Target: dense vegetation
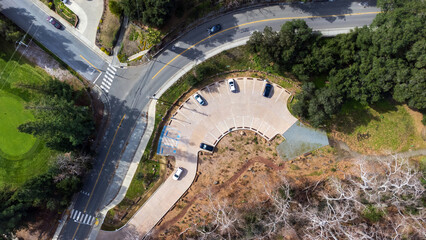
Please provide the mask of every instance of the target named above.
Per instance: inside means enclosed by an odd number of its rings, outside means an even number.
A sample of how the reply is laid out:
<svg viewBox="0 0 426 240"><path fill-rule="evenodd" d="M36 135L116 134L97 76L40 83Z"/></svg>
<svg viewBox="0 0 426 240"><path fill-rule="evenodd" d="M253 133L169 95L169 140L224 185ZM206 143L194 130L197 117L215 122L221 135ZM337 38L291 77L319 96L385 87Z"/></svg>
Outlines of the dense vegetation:
<svg viewBox="0 0 426 240"><path fill-rule="evenodd" d="M55 80L50 80L42 85L31 84L29 85L21 85L22 88L27 88L42 93L45 97L34 104L32 104L26 107L34 110L35 120L23 124L18 127L19 131L34 135L44 140L47 146L55 150L62 151L72 151L77 147L81 147L92 133L94 129L94 123L92 118L90 109L86 106L77 106L74 100L79 98L83 91L75 92L68 84Z"/></svg>
<svg viewBox="0 0 426 240"><path fill-rule="evenodd" d="M313 126L321 126L329 119L340 110L343 103L349 100L355 100L365 104L371 104L391 95L396 101L406 103L409 107L421 110L426 110L426 68L426 56L425 52L426 40L426 18L424 14L426 6L422 0L383 0L378 3L384 13L378 14L371 26L356 29L347 34L342 34L332 38L325 38L314 34L304 21L297 20L284 24L279 32L274 32L268 27L262 32L255 32L248 42L249 51L257 54L259 62L268 68L278 72L291 72L303 82L303 90L297 97L297 102L293 107L293 112L303 118L308 120ZM327 76L324 84L314 84L314 79L319 76Z"/></svg>
<svg viewBox="0 0 426 240"><path fill-rule="evenodd" d="M131 20L140 21L145 24L151 26L159 27L166 23L166 19L170 16L173 5L173 0L120 0L120 6L125 15L129 17ZM111 10L113 12L119 12L118 7L114 6Z"/></svg>
<svg viewBox="0 0 426 240"><path fill-rule="evenodd" d="M34 151L24 155L23 159L16 157L12 159L5 159L0 156L2 175L6 180L0 183L0 239L6 239L13 238L16 231L35 221L39 223L43 221L50 223L51 219L40 219L40 214L48 212L57 213L67 207L72 196L80 187L82 177L90 166L90 157L86 156L82 150L89 137L94 133L94 123L89 106L90 101L84 90L77 90L65 83L55 79L20 55L14 49L15 41L20 40L24 34L11 22L0 14L0 33L1 41L0 64L0 96L13 98L25 107L12 112L7 108L3 108L4 112L3 120L6 115L15 113L20 110L30 112L31 117L26 118L24 122L14 123L14 126L19 126L15 131L20 134L18 130L25 133L33 134L38 143ZM13 179L15 172L23 172L28 173L23 181L16 184ZM0 137L7 139L13 139L14 128L7 132L1 132ZM25 149L20 142L11 144L17 148ZM43 163L42 170L38 169L39 162ZM11 102L2 102L3 106ZM37 155L32 158L25 155ZM15 166L9 168L8 164ZM6 121L14 118L6 118Z"/></svg>

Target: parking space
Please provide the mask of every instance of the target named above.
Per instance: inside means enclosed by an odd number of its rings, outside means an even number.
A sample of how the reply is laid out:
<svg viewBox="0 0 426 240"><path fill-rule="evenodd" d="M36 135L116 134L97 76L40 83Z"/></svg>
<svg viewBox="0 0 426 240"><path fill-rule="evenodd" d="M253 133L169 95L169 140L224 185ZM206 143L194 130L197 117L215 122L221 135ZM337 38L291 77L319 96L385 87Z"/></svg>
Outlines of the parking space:
<svg viewBox="0 0 426 240"><path fill-rule="evenodd" d="M189 188L195 178L197 171L198 152L202 143L215 146L222 137L231 132L244 129L254 131L269 141L278 134L284 134L297 120L287 109L287 101L291 93L274 83L270 96L265 98L262 94L266 83L262 79L252 78L236 78L236 92L231 92L228 85L228 81L224 80L213 83L196 92L202 96L205 104L201 105L193 96L189 97L177 110L163 129L157 150L158 154L174 156L176 161L175 167L181 167L183 172L179 180L173 180L171 175L141 208L127 226L134 226L138 232L143 233L150 231L173 206Z"/></svg>
<svg viewBox="0 0 426 240"><path fill-rule="evenodd" d="M197 92L205 101L205 105L201 105L192 97L188 98L185 102L173 116L167 127L175 129L179 129L182 134L183 142L194 148L195 153L200 143L203 142L208 144L215 145L223 136L232 131L243 129L248 129L256 132L268 140L272 139L275 135L284 133L289 127L295 123L297 119L292 116L287 108L287 101L291 94L286 89L274 84L271 93L269 97L263 97L263 92L266 82L261 79L253 78L236 78L236 92L230 92L227 80L222 80L211 84L201 89Z"/></svg>

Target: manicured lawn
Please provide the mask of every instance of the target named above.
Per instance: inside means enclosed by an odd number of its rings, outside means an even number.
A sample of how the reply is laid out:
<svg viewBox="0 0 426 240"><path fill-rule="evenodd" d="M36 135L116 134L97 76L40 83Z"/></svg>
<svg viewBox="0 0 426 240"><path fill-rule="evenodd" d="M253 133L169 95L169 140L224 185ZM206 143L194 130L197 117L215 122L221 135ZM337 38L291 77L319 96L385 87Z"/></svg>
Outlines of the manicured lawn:
<svg viewBox="0 0 426 240"><path fill-rule="evenodd" d="M34 118L31 112L24 109L24 101L14 95L5 92L0 90L0 154L3 153L14 158L22 155L26 153L33 147L37 140L31 135L19 132L17 128L19 125L31 120Z"/></svg>
<svg viewBox="0 0 426 240"><path fill-rule="evenodd" d="M0 72L2 72L0 84L0 184L0 188L6 184L17 187L22 184L28 179L43 173L47 171L51 160L57 153L47 148L44 143L38 140L31 135L20 133L16 128L21 124L32 119L33 115L30 111L25 109L26 104L36 101L40 98L39 94L17 87L21 84L28 84L46 81L51 78L44 70L31 64L17 53L11 58L15 46L0 38Z"/></svg>
<svg viewBox="0 0 426 240"><path fill-rule="evenodd" d="M424 148L426 144L422 139L420 135L415 129L413 119L403 105L398 105L385 100L372 105L371 107L362 105L356 102L349 102L344 105L340 114L335 117L335 128L338 132L338 137L345 141L350 147L359 152L366 153L375 153L398 152L405 151L412 149Z"/></svg>

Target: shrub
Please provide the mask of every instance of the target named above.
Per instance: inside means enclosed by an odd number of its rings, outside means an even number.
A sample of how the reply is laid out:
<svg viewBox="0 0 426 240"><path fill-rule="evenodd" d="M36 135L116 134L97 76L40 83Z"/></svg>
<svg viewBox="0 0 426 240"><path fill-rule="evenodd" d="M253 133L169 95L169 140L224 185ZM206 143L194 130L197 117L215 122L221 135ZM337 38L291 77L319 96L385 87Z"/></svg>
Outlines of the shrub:
<svg viewBox="0 0 426 240"><path fill-rule="evenodd" d="M193 86L197 85L200 81L200 79L196 77L192 74L190 74L187 79L188 83L192 86Z"/></svg>
<svg viewBox="0 0 426 240"><path fill-rule="evenodd" d="M48 7L51 9L53 9L53 3L52 2L48 2Z"/></svg>
<svg viewBox="0 0 426 240"><path fill-rule="evenodd" d="M122 7L121 6L118 2L114 1L109 1L109 8L111 12L112 13L117 16L120 17L123 11Z"/></svg>
<svg viewBox="0 0 426 240"><path fill-rule="evenodd" d="M371 205L370 205L363 211L362 216L367 219L374 223L380 221L383 217L384 213L373 206Z"/></svg>

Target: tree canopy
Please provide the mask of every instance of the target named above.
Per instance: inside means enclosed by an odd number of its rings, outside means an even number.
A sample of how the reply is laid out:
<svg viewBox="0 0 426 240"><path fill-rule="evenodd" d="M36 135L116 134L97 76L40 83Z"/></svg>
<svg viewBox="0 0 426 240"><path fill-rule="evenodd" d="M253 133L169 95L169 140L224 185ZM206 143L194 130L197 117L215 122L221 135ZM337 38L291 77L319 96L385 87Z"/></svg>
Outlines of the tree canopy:
<svg viewBox="0 0 426 240"><path fill-rule="evenodd" d="M357 28L349 33L330 38L322 37L313 33L303 20L297 20L285 23L278 33L267 27L262 33L258 32L254 33L248 42L248 48L251 52L256 53L261 62L265 67L272 66L278 71L291 72L303 82L303 92L295 97L298 101L294 106L295 113L308 120L315 126L319 126L340 110L341 105L347 100L353 99L364 104L372 104L387 96L392 96L397 102L406 103L409 107L421 110L426 109L426 51L426 15L426 5L420 0L381 0L378 5L383 9L383 13L378 14L370 27ZM310 81L321 75L328 75L326 79L327 85L321 88L316 88Z"/></svg>
<svg viewBox="0 0 426 240"><path fill-rule="evenodd" d="M170 0L122 0L120 3L124 13L127 16L132 20L140 21L150 26L159 27L165 24L167 18L170 14L174 3Z"/></svg>

